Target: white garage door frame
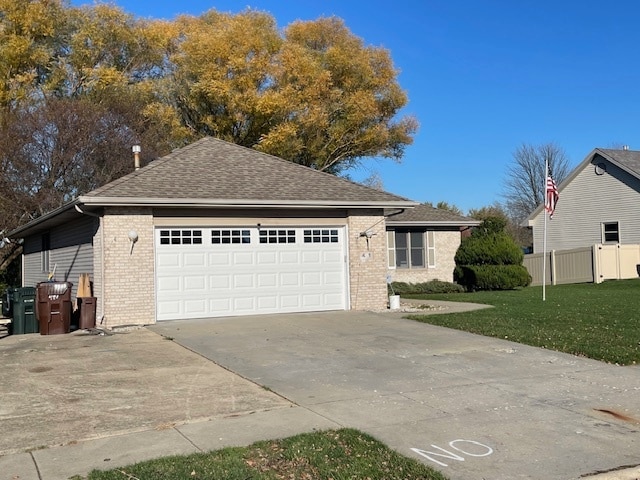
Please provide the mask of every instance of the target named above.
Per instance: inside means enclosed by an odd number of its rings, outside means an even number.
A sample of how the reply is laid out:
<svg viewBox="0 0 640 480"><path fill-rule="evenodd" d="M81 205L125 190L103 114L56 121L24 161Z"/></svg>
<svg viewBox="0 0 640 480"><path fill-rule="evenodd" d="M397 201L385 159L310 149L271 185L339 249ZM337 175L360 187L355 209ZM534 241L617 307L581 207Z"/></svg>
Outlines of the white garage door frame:
<svg viewBox="0 0 640 480"><path fill-rule="evenodd" d="M163 226L155 228L155 269L156 321L180 319L335 310L349 309L348 254L347 227L343 225L258 227L254 226L173 227Z"/></svg>

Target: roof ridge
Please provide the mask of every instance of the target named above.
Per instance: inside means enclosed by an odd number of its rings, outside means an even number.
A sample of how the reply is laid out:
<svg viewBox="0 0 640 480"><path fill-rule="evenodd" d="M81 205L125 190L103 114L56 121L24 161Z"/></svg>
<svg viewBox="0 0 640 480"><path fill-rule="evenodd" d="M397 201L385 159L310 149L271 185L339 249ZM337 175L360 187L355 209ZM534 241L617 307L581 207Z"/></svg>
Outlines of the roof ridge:
<svg viewBox="0 0 640 480"><path fill-rule="evenodd" d="M265 152L263 152L254 148L238 144L214 137L209 136L204 138L214 141L221 142L241 148L253 153L257 153L264 156L269 157L277 161L292 165L296 168L304 169L306 171L310 170L341 181L362 188L370 190L380 191L372 187L367 186L346 178L309 167ZM396 196L404 200L414 201L405 197L383 190L382 192Z"/></svg>
<svg viewBox="0 0 640 480"><path fill-rule="evenodd" d="M398 195L357 183L352 180L321 171L248 147L210 136L205 136L188 145L174 150L170 153L154 160L144 167L129 173L84 195L94 201L101 198L148 198L187 199L248 200L256 201L269 200L287 202L312 200L316 201L365 202L409 202L414 205L414 201Z"/></svg>

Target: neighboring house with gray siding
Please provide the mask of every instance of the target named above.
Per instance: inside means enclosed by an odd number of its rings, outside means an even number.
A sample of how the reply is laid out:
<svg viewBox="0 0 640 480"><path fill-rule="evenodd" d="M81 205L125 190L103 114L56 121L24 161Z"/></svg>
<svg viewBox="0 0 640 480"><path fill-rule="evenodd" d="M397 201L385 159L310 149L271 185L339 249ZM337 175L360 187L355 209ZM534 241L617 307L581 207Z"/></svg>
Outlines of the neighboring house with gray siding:
<svg viewBox="0 0 640 480"><path fill-rule="evenodd" d="M87 194L9 233L9 237L24 239L23 286L33 286L55 269L55 279L74 282L74 296L80 274L88 273L97 302L97 325L102 328L128 324L151 324L162 320L330 310L378 310L388 306L386 277L388 270L385 217L418 205L414 201L357 184L247 148L207 137L154 161L148 165Z"/></svg>
<svg viewBox="0 0 640 480"><path fill-rule="evenodd" d="M436 280L452 282L455 265L455 254L461 242L461 237L464 232L481 223L477 220L423 204L394 215L388 216L386 221L389 275L394 282L421 283Z"/></svg>
<svg viewBox="0 0 640 480"><path fill-rule="evenodd" d="M556 250L565 250L601 244L640 244L640 151L604 149L596 148L585 158L559 186L559 199L552 219L547 219L547 251ZM534 253L543 253L544 225L543 205L540 205L527 220L526 225L533 229L533 243Z"/></svg>

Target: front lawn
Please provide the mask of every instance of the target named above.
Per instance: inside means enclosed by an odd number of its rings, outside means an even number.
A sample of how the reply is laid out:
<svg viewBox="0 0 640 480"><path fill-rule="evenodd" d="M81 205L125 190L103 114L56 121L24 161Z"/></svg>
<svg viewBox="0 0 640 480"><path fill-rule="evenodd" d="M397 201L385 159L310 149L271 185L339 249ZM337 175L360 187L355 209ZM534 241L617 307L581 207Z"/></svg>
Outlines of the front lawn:
<svg viewBox="0 0 640 480"><path fill-rule="evenodd" d="M107 471L92 471L87 480L173 480L177 479L212 480L266 480L287 479L332 480L351 479L427 480L448 480L443 475L419 462L401 455L369 436L353 429L343 429L303 434L280 440L258 442L248 447L228 448L207 453L167 457Z"/></svg>
<svg viewBox="0 0 640 480"><path fill-rule="evenodd" d="M495 308L462 313L435 315L411 315L410 318L427 323L510 340L521 343L588 357L622 365L640 363L640 279L633 280L609 281L599 284L546 285L546 301L542 302L542 287L528 287L521 290L429 295L412 295L411 298L423 298L427 304L429 299L492 304Z"/></svg>

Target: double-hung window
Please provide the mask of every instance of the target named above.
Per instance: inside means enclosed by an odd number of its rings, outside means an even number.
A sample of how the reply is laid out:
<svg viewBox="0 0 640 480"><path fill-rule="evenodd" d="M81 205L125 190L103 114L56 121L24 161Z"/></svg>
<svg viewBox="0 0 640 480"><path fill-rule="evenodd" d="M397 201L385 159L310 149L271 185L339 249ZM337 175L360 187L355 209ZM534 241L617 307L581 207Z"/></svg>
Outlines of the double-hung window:
<svg viewBox="0 0 640 480"><path fill-rule="evenodd" d="M602 225L602 243L619 243L620 239L619 230L619 222L603 222Z"/></svg>
<svg viewBox="0 0 640 480"><path fill-rule="evenodd" d="M423 268L435 266L435 252L433 231L429 231L410 229L396 229L387 232L388 250L388 264L390 268Z"/></svg>

